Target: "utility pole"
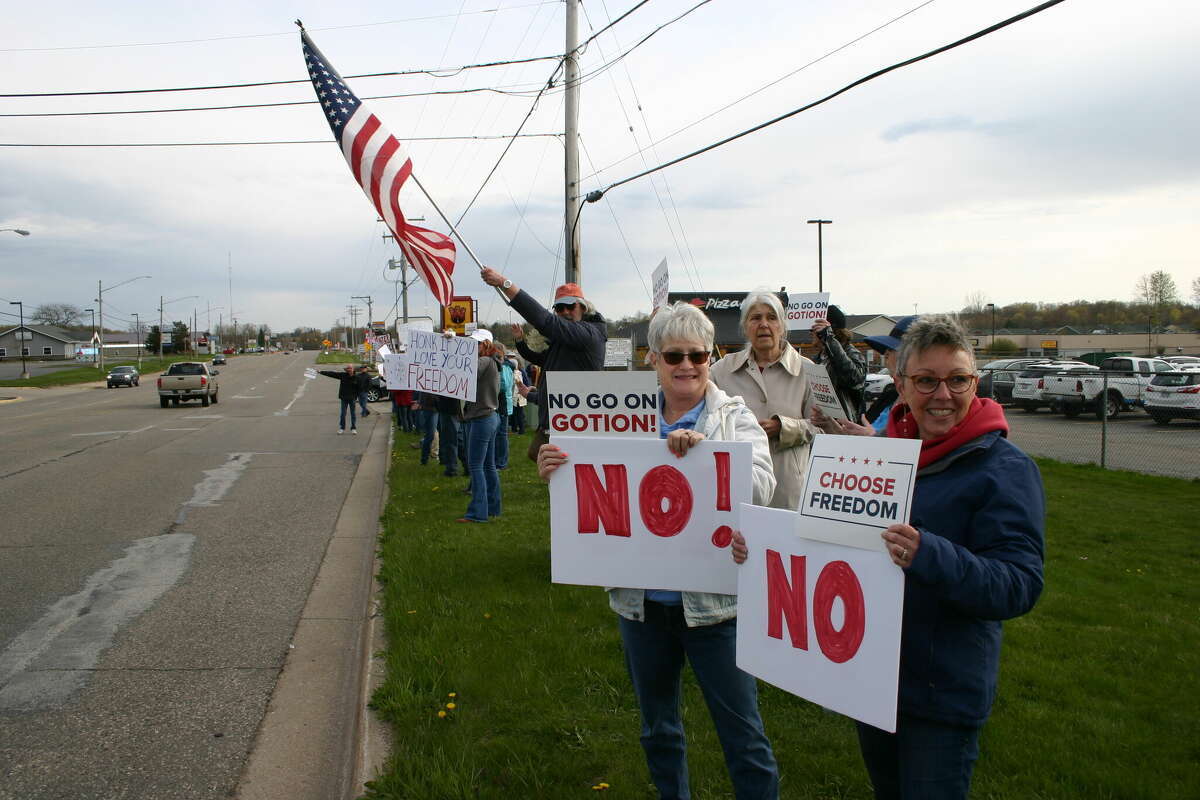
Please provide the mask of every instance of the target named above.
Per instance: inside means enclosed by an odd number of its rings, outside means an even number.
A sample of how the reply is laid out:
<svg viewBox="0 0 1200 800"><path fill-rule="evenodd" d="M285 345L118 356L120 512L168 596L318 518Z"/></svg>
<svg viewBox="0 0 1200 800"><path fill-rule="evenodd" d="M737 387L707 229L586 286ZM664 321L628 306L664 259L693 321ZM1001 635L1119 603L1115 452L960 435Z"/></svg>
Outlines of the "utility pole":
<svg viewBox="0 0 1200 800"><path fill-rule="evenodd" d="M21 379L25 380L29 379L30 375L27 369L26 358L27 347L24 343L32 341L31 334L24 328L23 311L23 301L11 301L9 305L18 305L20 324L18 336L18 340L21 351L22 366Z"/></svg>
<svg viewBox="0 0 1200 800"><path fill-rule="evenodd" d="M135 320L135 328L137 336L137 342L138 346L137 351L137 366L140 373L141 366L141 331L139 314L136 312L131 312Z"/></svg>
<svg viewBox="0 0 1200 800"><path fill-rule="evenodd" d="M163 356L163 340L164 336L163 323L163 296L160 294L160 304L159 308L160 314L160 319L157 354L161 369L161 363Z"/></svg>
<svg viewBox="0 0 1200 800"><path fill-rule="evenodd" d="M809 219L807 224L818 224L818 291L822 293L823 289L822 236L823 225L832 224L832 220L814 219Z"/></svg>
<svg viewBox="0 0 1200 800"><path fill-rule="evenodd" d="M580 254L580 241L577 226L581 201L579 187L578 117L579 112L578 14L579 0L566 0L566 40L564 64L565 86L564 95L565 107L565 237L566 249L565 282L578 283L581 275Z"/></svg>
<svg viewBox="0 0 1200 800"><path fill-rule="evenodd" d="M95 326L95 310L90 308L83 311L91 313L91 323L92 331L93 335L91 344L94 344L96 331Z"/></svg>
<svg viewBox="0 0 1200 800"><path fill-rule="evenodd" d="M368 306L368 327L373 320L373 301L371 296L351 296L351 299L361 299L365 300Z"/></svg>
<svg viewBox="0 0 1200 800"><path fill-rule="evenodd" d="M357 318L359 310L356 306L351 305L346 308L351 321L350 333L349 337L350 341L350 349L355 352L357 351L357 344L355 336L355 331L357 328Z"/></svg>
<svg viewBox="0 0 1200 800"><path fill-rule="evenodd" d="M98 280L98 289L97 298L99 322L97 347L98 361L97 360L98 368L103 373L104 362L103 355L103 297L102 280Z"/></svg>

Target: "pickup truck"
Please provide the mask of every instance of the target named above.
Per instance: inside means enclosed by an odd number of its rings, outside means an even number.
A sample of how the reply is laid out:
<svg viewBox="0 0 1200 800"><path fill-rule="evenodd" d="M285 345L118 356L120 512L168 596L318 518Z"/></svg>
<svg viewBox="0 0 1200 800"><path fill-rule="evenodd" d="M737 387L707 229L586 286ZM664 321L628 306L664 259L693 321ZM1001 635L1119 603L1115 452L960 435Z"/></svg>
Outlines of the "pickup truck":
<svg viewBox="0 0 1200 800"><path fill-rule="evenodd" d="M1067 372L1076 373L1097 371L1098 367L1081 362L1066 361L1062 362L1037 363L1028 365L1016 376L1011 393L1012 402L1028 413L1036 413L1042 406L1049 406L1051 413L1057 410L1057 403L1045 397L1045 383L1047 376Z"/></svg>
<svg viewBox="0 0 1200 800"><path fill-rule="evenodd" d="M1116 416L1120 411L1142 406L1145 389L1156 374L1173 371L1172 365L1162 359L1121 356L1103 360L1097 373L1083 375L1079 374L1047 375L1044 379L1044 397L1062 408L1064 415L1072 418L1087 410L1094 411L1098 419Z"/></svg>
<svg viewBox="0 0 1200 800"><path fill-rule="evenodd" d="M182 400L200 400L202 406L207 407L218 402L218 384L216 380L219 371L211 368L207 362L178 362L171 365L168 370L157 379L160 407L165 408L170 404L178 406Z"/></svg>

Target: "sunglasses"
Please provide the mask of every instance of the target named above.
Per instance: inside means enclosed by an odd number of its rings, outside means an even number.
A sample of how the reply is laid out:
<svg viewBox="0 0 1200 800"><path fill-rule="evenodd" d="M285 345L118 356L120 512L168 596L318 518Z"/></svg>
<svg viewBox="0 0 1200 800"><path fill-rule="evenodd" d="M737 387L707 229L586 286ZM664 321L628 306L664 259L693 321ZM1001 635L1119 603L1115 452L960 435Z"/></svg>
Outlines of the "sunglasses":
<svg viewBox="0 0 1200 800"><path fill-rule="evenodd" d="M976 380L976 376L968 374L954 374L944 378L938 378L931 376L907 376L914 387L921 394L933 394L938 388L941 383L945 383L949 391L955 394L961 394L971 389Z"/></svg>
<svg viewBox="0 0 1200 800"><path fill-rule="evenodd" d="M556 303L553 307L555 312L572 311L576 307L577 303L572 302L570 303Z"/></svg>
<svg viewBox="0 0 1200 800"><path fill-rule="evenodd" d="M673 366L679 365L685 357L694 365L708 364L709 358L709 353L705 351L696 351L685 353L678 351L665 351L660 354L661 359L667 364Z"/></svg>

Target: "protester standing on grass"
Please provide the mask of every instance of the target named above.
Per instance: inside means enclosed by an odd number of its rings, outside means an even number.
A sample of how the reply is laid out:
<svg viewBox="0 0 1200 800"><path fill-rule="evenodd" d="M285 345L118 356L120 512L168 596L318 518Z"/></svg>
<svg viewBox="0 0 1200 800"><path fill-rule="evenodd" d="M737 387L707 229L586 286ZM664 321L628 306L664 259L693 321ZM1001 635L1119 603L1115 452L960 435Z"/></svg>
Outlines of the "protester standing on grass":
<svg viewBox="0 0 1200 800"><path fill-rule="evenodd" d="M745 349L727 355L712 366L711 376L714 383L729 395L740 396L757 418L769 439L776 487L770 503L772 507L794 510L798 507L808 461L810 444L817 430L808 418L814 406L806 369L813 363L798 353L787 341L782 304L775 294L766 290L748 294L741 304L741 327L747 343Z"/></svg>
<svg viewBox="0 0 1200 800"><path fill-rule="evenodd" d="M610 605L617 615L627 663L642 717L641 740L652 779L662 798L688 798L690 794L681 708L681 675L685 660L691 664L714 722L737 800L772 800L779 795L778 769L758 711L756 679L735 666L737 596L705 593L618 588L609 590ZM649 358L658 375L660 386L658 429L672 455L685 458L690 449L704 439L748 441L753 445L753 503L766 505L775 487L769 444L753 413L738 397L731 397L709 380L709 358L715 333L711 321L693 305L678 303L661 309L652 317L648 332ZM539 475L544 479L568 460L568 454L550 443L538 450Z"/></svg>
<svg viewBox="0 0 1200 800"><path fill-rule="evenodd" d="M464 523L476 523L487 522L501 513L501 493L496 461L495 443L499 421L497 410L500 378L499 373L499 360L494 354L491 331L480 328L469 335L477 342L478 352L476 398L463 406L463 430L466 448L466 467L469 473L471 498L465 515L456 521Z"/></svg>
<svg viewBox="0 0 1200 800"><path fill-rule="evenodd" d="M851 343L851 334L845 327L847 323L845 315L836 305L830 305L827 312L827 319L814 321L811 330L812 339L818 350L813 362L825 366L847 417L852 420L858 420L863 411L865 379L867 372L865 357Z"/></svg>
<svg viewBox="0 0 1200 800"><path fill-rule="evenodd" d="M508 431L508 420L513 411L513 398L515 385L513 368L507 359L507 352L503 344L492 340L493 356L498 359L500 383L497 412L499 423L496 435L495 448L497 469L502 470L507 469L509 454Z"/></svg>
<svg viewBox="0 0 1200 800"><path fill-rule="evenodd" d="M901 341L896 363L900 403L891 409L887 436L922 440L909 524L892 525L882 533L891 560L905 572L897 728L894 735L862 723L857 724L862 755L878 800L964 800L968 794L981 729L988 717L997 689L1002 629L1001 622L1031 611L1043 588L1044 532L1044 497L1040 473L1033 461L1006 439L1008 427L1001 407L991 399L976 397L978 375L971 345L962 327L952 318L936 315L914 321ZM746 558L745 540L735 534L733 553L737 562Z"/></svg>
<svg viewBox="0 0 1200 800"><path fill-rule="evenodd" d="M429 460L438 424L437 396L426 392L418 392L414 394L416 400L414 404L417 423L417 429L421 436L420 442L409 445L420 450L420 465L426 465Z"/></svg>
<svg viewBox="0 0 1200 800"><path fill-rule="evenodd" d="M545 351L534 351L524 342L524 331L520 325L513 325L513 333L518 351L526 360L542 368L536 387L539 407L537 431L533 437L527 454L531 460L536 460L539 446L549 441L549 416L547 404L541 400L545 395L545 374L550 371L590 371L603 369L607 328L603 318L584 297L581 288L575 283L563 284L556 289L552 313L498 272L485 267L481 274L485 284L500 288L512 307L540 332L549 344Z"/></svg>
<svg viewBox="0 0 1200 800"><path fill-rule="evenodd" d="M353 365L347 365L343 371L321 370L319 374L339 380L338 396L340 401L340 410L338 436L345 432L345 421L347 409L349 409L352 434L357 434L355 404L358 398L358 378Z"/></svg>

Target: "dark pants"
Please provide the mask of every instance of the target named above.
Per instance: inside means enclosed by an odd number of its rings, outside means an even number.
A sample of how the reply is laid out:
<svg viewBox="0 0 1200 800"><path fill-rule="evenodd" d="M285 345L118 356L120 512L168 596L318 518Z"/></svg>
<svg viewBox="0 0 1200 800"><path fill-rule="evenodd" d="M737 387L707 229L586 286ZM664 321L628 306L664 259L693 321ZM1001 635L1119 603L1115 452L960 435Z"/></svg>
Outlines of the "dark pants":
<svg viewBox="0 0 1200 800"><path fill-rule="evenodd" d="M979 728L954 726L900 715L897 721L897 732L892 734L862 723L857 723L860 748L877 800L963 800L967 799L973 766L978 756Z"/></svg>
<svg viewBox="0 0 1200 800"><path fill-rule="evenodd" d="M736 618L710 626L687 627L681 607L646 602L644 623L618 617L628 668L642 716L641 740L652 780L664 800L685 800L690 797L685 739L681 711L681 677L684 660L690 663L703 694L720 741L737 800L777 800L779 791L778 769L758 711L756 679L736 666Z"/></svg>
<svg viewBox="0 0 1200 800"><path fill-rule="evenodd" d="M498 425L495 437L495 460L497 469L506 469L508 465L509 454L508 431L508 415L498 411L496 415L498 419Z"/></svg>
<svg viewBox="0 0 1200 800"><path fill-rule="evenodd" d="M363 416L369 415L367 396L367 394L365 390L358 393L358 400L361 410Z"/></svg>
<svg viewBox="0 0 1200 800"><path fill-rule="evenodd" d="M356 429L356 413L354 400L340 399L341 408L339 422L339 429L345 429L345 421L347 409L349 410L351 429Z"/></svg>
<svg viewBox="0 0 1200 800"><path fill-rule="evenodd" d="M415 413L417 420L418 431L422 433L421 444L421 464L427 464L430 456L435 432L438 426L438 411L426 409L418 409Z"/></svg>
<svg viewBox="0 0 1200 800"><path fill-rule="evenodd" d="M460 423L453 414L444 412L436 412L438 416L439 448L439 460L447 476L457 475L460 458ZM466 468L464 459L462 459L464 472Z"/></svg>
<svg viewBox="0 0 1200 800"><path fill-rule="evenodd" d="M513 432L519 435L523 434L525 430L525 407L514 404L513 413L509 415L509 423Z"/></svg>

